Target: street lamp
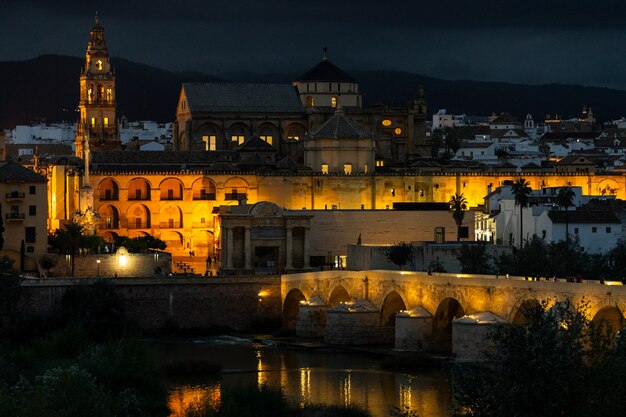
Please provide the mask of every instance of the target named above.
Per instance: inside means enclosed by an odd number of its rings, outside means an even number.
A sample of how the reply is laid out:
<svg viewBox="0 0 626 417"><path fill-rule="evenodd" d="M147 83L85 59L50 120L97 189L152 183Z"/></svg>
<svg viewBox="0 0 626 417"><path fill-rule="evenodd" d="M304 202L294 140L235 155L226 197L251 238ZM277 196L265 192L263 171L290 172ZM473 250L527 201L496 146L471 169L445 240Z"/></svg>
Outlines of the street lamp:
<svg viewBox="0 0 626 417"><path fill-rule="evenodd" d="M99 259L97 259L97 276L99 279L100 275L100 266L101 260Z"/></svg>

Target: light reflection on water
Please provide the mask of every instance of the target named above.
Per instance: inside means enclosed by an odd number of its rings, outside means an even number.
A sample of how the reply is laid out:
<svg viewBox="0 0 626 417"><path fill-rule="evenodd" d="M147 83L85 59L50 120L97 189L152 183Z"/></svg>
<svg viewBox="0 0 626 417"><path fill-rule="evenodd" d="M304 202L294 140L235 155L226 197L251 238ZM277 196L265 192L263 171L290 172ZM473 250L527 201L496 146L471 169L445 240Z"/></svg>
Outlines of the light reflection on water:
<svg viewBox="0 0 626 417"><path fill-rule="evenodd" d="M345 405L355 403L369 410L373 417L387 417L392 407L407 406L421 416L436 417L451 417L451 397L444 371L426 371L413 374L380 370L377 358L344 353L300 351L249 344L234 344L206 343L198 344L177 342L158 344L158 352L166 358L205 359L223 366L221 377L197 377L181 378L174 381L170 392L169 403L175 417L186 405L198 400L204 393L208 393L212 404L219 404L222 388L251 384L281 387L289 400L296 404L321 403Z"/></svg>

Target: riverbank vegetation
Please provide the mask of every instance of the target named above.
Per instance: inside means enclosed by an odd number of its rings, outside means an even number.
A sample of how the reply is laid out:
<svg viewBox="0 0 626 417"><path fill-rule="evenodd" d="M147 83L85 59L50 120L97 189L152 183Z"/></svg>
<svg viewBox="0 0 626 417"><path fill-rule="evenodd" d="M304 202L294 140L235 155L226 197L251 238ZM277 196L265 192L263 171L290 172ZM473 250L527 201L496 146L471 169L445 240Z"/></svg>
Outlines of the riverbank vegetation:
<svg viewBox="0 0 626 417"><path fill-rule="evenodd" d="M603 323L599 325L588 320L586 314L587 307L584 303L576 308L565 302L550 306L549 302L537 302L525 310L526 325L507 324L497 327L489 336L496 346L487 355L487 362L481 366L459 363L452 366L452 378L457 417L492 417L515 416L540 417L566 416L571 417L607 416L626 416L626 404L623 400L623 394L626 390L626 340L622 337L612 338L616 329L611 329Z"/></svg>
<svg viewBox="0 0 626 417"><path fill-rule="evenodd" d="M67 291L57 309L43 317L26 317L18 315L16 309L19 298L19 278L15 271L5 267L0 273L1 296L0 303L4 318L0 323L0 415L25 417L48 416L58 417L165 416L169 414L165 385L145 345L135 337L131 326L125 324L122 314L121 303L112 285L104 281Z"/></svg>
<svg viewBox="0 0 626 417"><path fill-rule="evenodd" d="M546 243L544 239L534 236L524 242L523 248L513 248L512 254L504 253L496 257L491 257L487 253L485 244L463 245L457 256L462 268L462 273L511 275L515 276L572 278L577 277L589 279L621 280L626 277L626 241L620 240L614 248L605 254L589 254L581 248L577 241L573 240Z"/></svg>

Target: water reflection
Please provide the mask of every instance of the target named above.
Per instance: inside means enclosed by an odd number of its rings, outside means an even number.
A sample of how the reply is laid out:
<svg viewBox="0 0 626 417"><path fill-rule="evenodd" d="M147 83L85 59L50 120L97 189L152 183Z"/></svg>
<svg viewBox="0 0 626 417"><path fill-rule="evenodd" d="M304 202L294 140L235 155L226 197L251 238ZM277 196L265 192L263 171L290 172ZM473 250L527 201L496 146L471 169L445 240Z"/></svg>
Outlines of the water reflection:
<svg viewBox="0 0 626 417"><path fill-rule="evenodd" d="M419 416L440 417L451 417L451 397L444 371L431 371L412 374L379 370L378 358L332 352L317 352L286 350L258 345L227 345L216 343L195 344L178 342L159 345L159 350L164 357L195 358L207 358L222 365L223 369L220 379L202 378L185 378L175 381L169 399L174 417L188 404L199 399L203 393L208 393L212 403L219 404L222 390L230 387L251 384L281 387L287 397L296 404L318 403L339 404L345 405L354 403L368 409L374 417L387 417L392 407L407 407L418 412Z"/></svg>

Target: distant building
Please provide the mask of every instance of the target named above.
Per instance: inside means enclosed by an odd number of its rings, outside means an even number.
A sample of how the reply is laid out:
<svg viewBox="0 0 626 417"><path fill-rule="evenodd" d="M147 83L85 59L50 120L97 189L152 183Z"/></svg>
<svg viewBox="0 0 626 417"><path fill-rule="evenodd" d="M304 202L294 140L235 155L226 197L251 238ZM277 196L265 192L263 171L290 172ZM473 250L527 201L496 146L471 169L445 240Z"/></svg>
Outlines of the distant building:
<svg viewBox="0 0 626 417"><path fill-rule="evenodd" d="M3 234L4 243L0 253L14 259L16 268L29 271L36 270L37 258L47 253L48 213L46 186L46 178L15 162L9 161L0 162L0 203L2 219L4 230ZM25 264L20 266L20 254L22 245L24 246Z"/></svg>

